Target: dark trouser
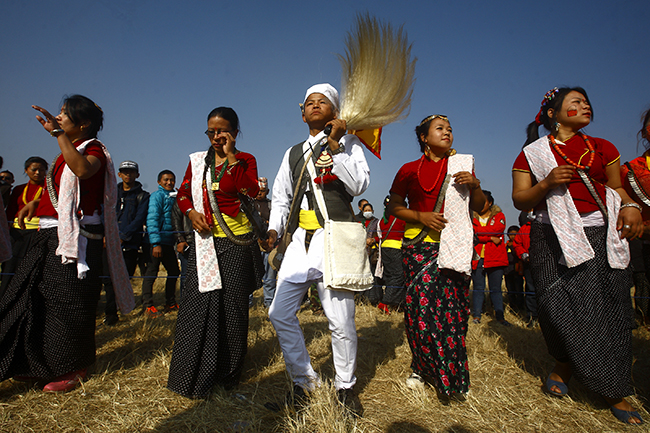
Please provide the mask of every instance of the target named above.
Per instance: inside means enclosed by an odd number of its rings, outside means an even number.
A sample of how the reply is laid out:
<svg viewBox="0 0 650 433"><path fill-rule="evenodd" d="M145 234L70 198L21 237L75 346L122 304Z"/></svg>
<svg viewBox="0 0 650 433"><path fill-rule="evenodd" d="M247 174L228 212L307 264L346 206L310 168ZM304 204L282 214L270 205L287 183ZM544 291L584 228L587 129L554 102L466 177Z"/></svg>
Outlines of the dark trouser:
<svg viewBox="0 0 650 433"><path fill-rule="evenodd" d="M504 278L508 294L508 300L511 307L512 308L520 311L524 309L524 281L522 276L516 271L512 271L504 275Z"/></svg>
<svg viewBox="0 0 650 433"><path fill-rule="evenodd" d="M480 258L477 268L472 274L473 284L472 309L472 314L475 319L481 317L485 293L485 278L488 277L488 287L490 296L497 320L504 320L504 312L501 286L504 267L483 268L483 258Z"/></svg>
<svg viewBox="0 0 650 433"><path fill-rule="evenodd" d="M161 257L155 257L151 253L151 262L147 267L142 287L142 297L143 307L146 308L153 306L153 285L158 273L161 262L166 270L168 275L165 286L166 305L170 306L176 304L175 295L177 280L180 274L176 253L174 246L168 245L161 245L162 251Z"/></svg>
<svg viewBox="0 0 650 433"><path fill-rule="evenodd" d="M108 277L102 279L103 281L106 301L105 310L105 314L108 316L113 315L117 315L117 306L114 288L112 284L106 251L104 247L103 256L103 275ZM123 255L129 277L133 277L138 261L138 249L123 249Z"/></svg>
<svg viewBox="0 0 650 433"><path fill-rule="evenodd" d="M536 291L529 263L524 263L524 275L526 284L525 289L525 300L526 308L529 318L538 318L537 308Z"/></svg>
<svg viewBox="0 0 650 433"><path fill-rule="evenodd" d="M395 307L398 307L404 304L406 293L406 289L404 285L404 276L402 250L394 248L381 248L381 254L382 264L384 268L382 278L375 277L375 283L373 287L364 293L370 303L374 305L381 303Z"/></svg>

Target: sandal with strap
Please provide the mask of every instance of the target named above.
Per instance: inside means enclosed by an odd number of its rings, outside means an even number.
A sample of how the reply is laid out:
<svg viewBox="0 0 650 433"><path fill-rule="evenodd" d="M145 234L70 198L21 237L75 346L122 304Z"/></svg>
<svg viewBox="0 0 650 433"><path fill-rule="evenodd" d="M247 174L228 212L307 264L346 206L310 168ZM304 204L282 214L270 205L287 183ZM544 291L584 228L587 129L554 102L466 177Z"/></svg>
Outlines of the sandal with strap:
<svg viewBox="0 0 650 433"><path fill-rule="evenodd" d="M637 411L631 410L633 411L626 411L622 409L618 409L613 406L610 406L610 410L617 419L626 424L631 425L639 425L644 423L642 418ZM641 422L637 423L631 423L629 419L633 417L636 418Z"/></svg>
<svg viewBox="0 0 650 433"><path fill-rule="evenodd" d="M552 373L547 378L545 386L548 393L553 396L558 397L564 397L568 392L568 387L566 383L553 380L549 377ZM552 389L553 386L555 386L561 391L558 393Z"/></svg>

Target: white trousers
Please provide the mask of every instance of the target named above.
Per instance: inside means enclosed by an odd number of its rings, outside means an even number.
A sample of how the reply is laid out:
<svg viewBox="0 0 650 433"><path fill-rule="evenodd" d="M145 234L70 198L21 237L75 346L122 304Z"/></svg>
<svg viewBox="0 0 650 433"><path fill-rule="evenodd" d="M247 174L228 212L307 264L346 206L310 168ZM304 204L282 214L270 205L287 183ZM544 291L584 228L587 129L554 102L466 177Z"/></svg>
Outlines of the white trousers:
<svg viewBox="0 0 650 433"><path fill-rule="evenodd" d="M296 315L306 292L312 283L316 282L319 295L325 314L328 319L332 342L333 363L335 368L335 377L334 382L336 390L352 388L356 382L355 372L356 368L357 336L355 321L355 310L354 293L350 291L330 290L324 289L322 279L312 280L302 283L292 283L282 279L277 282L276 293L269 310L269 317L276 331L283 354L287 370L294 383L308 390L312 390L320 384L320 379L313 369L299 322Z"/></svg>

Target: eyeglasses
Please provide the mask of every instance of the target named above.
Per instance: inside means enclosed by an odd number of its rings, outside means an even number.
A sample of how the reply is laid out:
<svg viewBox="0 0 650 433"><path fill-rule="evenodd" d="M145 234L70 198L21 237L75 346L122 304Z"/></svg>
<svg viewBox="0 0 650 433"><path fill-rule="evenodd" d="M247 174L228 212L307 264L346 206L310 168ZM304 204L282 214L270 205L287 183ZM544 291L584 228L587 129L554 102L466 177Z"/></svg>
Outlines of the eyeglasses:
<svg viewBox="0 0 650 433"><path fill-rule="evenodd" d="M206 136L207 136L211 139L216 135L220 135L223 133L230 133L233 131L231 130L209 130L209 129L204 132Z"/></svg>

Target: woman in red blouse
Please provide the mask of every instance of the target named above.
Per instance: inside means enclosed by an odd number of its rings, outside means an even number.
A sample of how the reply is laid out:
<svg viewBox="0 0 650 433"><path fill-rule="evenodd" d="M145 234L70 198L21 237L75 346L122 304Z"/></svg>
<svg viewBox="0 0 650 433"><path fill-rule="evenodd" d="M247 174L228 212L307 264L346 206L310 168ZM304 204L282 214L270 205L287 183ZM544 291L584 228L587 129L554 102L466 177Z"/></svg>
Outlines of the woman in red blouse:
<svg viewBox="0 0 650 433"><path fill-rule="evenodd" d="M43 389L48 392L72 390L87 375L87 367L95 361L95 313L101 290L100 274L102 270L103 227L100 215L104 198L105 173L109 156L101 142L96 137L103 124L103 112L92 100L80 95L74 95L65 99L60 112L56 117L41 107L31 106L42 114L36 118L51 136L55 138L61 151L48 172L47 185L41 196L25 205L17 215L18 222L23 230L34 214L39 218L39 230L30 249L20 264L0 303L0 380L19 377L49 381ZM62 235L78 249L76 257L58 251L62 246ZM79 219L77 235L68 221L67 216ZM74 195L74 190L78 191L79 205L63 197ZM70 182L71 187L65 186L61 181Z"/></svg>
<svg viewBox="0 0 650 433"><path fill-rule="evenodd" d="M215 383L230 389L236 386L240 379L247 347L249 294L260 287L264 270L260 251L245 213L240 210L240 194L255 198L259 190L256 160L253 155L236 149L235 140L239 131L239 120L235 111L227 107L218 107L208 115L207 135L211 144L208 150L190 155L190 162L177 197L177 202L182 212L189 217L195 230L195 242L190 245L187 278L181 300L168 382L168 389L187 397L207 397Z"/></svg>
<svg viewBox="0 0 650 433"><path fill-rule="evenodd" d="M21 229L16 217L17 213L31 201L40 199L45 186L45 176L47 171L48 165L44 158L34 156L29 158L25 162L25 173L30 180L25 184L19 185L13 189L6 211L8 221L12 221L10 233L12 244L12 258L3 265L3 269L2 284L0 290L0 299L5 291L17 266L25 255L37 231L39 222L38 218L34 218L25 224L26 226L25 230Z"/></svg>
<svg viewBox="0 0 650 433"><path fill-rule="evenodd" d="M412 354L411 368L413 372L405 383L412 388L422 387L426 378L431 380L441 395L462 397L468 392L470 384L465 338L469 316L469 276L471 272L471 261L473 232L468 210L480 211L486 202L479 181L473 174L473 158L468 155L457 155L451 147L453 140L452 128L446 116L434 115L424 119L415 130L423 157L401 166L390 189L389 212L406 223L402 247L406 292L404 309L406 332ZM442 232L446 230L459 236L451 240L452 248L457 248L456 239L464 244L464 262L459 265L463 272L439 267ZM460 202L448 211L446 207L452 194L458 194ZM463 226L461 232L450 231L454 225ZM445 194L441 192L444 184L449 185ZM454 166L459 171L451 171Z"/></svg>
<svg viewBox="0 0 650 433"><path fill-rule="evenodd" d="M634 424L643 422L641 417L624 398L633 393L631 382L632 353L631 342L632 307L629 292L632 283L628 272L629 254L627 242L620 238L634 238L642 233L640 206L632 201L620 183L620 157L615 145L605 140L585 135L581 130L591 122L593 111L586 92L581 87L550 90L545 96L535 121L528 126L528 139L513 168L513 200L515 207L521 210L535 208L536 220L531 224L530 241L530 256L531 270L536 289L539 322L550 354L555 358L555 366L546 381L546 389L552 395L561 397L567 393L569 379L574 375L590 390L603 396L609 404L614 415L623 422ZM543 126L551 133L539 139L538 128Z"/></svg>

